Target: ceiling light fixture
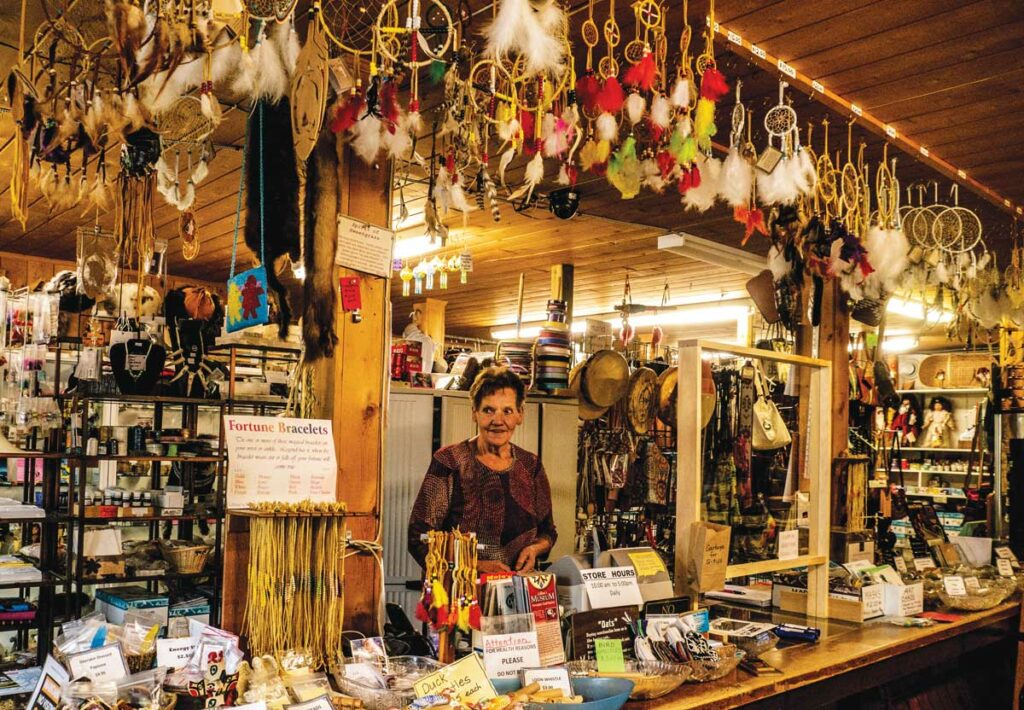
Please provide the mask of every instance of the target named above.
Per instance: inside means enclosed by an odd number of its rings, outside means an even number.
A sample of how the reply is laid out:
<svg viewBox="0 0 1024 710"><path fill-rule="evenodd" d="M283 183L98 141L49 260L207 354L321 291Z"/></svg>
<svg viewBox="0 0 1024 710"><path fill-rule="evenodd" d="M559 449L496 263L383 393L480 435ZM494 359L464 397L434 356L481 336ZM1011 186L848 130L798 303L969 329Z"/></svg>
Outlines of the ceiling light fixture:
<svg viewBox="0 0 1024 710"><path fill-rule="evenodd" d="M767 268L764 258L756 256L750 252L684 233L670 233L658 237L658 246L659 250L729 269L753 276Z"/></svg>

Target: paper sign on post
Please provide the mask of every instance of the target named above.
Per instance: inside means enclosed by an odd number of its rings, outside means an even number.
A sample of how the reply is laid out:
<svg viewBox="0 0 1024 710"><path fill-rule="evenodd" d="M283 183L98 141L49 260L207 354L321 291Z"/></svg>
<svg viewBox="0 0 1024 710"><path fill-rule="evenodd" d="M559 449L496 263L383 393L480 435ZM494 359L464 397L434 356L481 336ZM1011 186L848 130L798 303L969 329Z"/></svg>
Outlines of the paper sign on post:
<svg viewBox="0 0 1024 710"><path fill-rule="evenodd" d="M793 529L780 532L778 538L778 560L784 560L796 559L799 555L799 529Z"/></svg>
<svg viewBox="0 0 1024 710"><path fill-rule="evenodd" d="M631 567L607 567L580 571L591 605L595 609L599 609L627 605L642 606L643 600L637 582L637 571Z"/></svg>
<svg viewBox="0 0 1024 710"><path fill-rule="evenodd" d="M338 215L338 236L335 260L336 265L345 267L385 278L390 276L395 239L395 232L384 228L358 221L347 216Z"/></svg>
<svg viewBox="0 0 1024 710"><path fill-rule="evenodd" d="M71 673L71 680L87 678L94 682L118 681L128 676L130 672L121 647L118 643L67 656L67 663Z"/></svg>
<svg viewBox="0 0 1024 710"><path fill-rule="evenodd" d="M946 593L951 596L966 596L967 592L963 577L956 575L943 577L943 583Z"/></svg>
<svg viewBox="0 0 1024 710"><path fill-rule="evenodd" d="M270 501L292 503L308 500L315 502L335 502L336 495L337 466L331 420L225 415L224 420L225 439L229 457L227 496L228 508L247 508L250 503Z"/></svg>
<svg viewBox="0 0 1024 710"><path fill-rule="evenodd" d="M663 561L659 555L653 550L647 550L643 551L633 552L628 553L629 558L636 571L638 577L644 577L653 576L667 571Z"/></svg>
<svg viewBox="0 0 1024 710"><path fill-rule="evenodd" d="M622 641L618 639L595 639L594 642L597 669L599 673L625 673L625 663L622 644Z"/></svg>
<svg viewBox="0 0 1024 710"><path fill-rule="evenodd" d="M450 692L452 698L464 703L470 704L495 698L497 694L486 674L479 655L471 654L452 664L422 678L413 684L413 690L417 697L437 694L443 691Z"/></svg>
<svg viewBox="0 0 1024 710"><path fill-rule="evenodd" d="M61 688L70 681L70 676L63 666L51 656L48 655L42 669L41 675L29 700L26 710L56 710L61 698Z"/></svg>
<svg viewBox="0 0 1024 710"><path fill-rule="evenodd" d="M283 706L285 710L334 710L334 706L330 700L329 696L325 694L311 700Z"/></svg>
<svg viewBox="0 0 1024 710"><path fill-rule="evenodd" d="M521 633L496 634L483 637L483 649L484 665L487 677L491 679L514 678L524 666L536 666L540 664L537 636L536 632L523 632Z"/></svg>
<svg viewBox="0 0 1024 710"><path fill-rule="evenodd" d="M567 669L563 668L539 668L523 670L521 682L524 687L536 682L542 690L561 690L566 697L572 697L573 693Z"/></svg>
<svg viewBox="0 0 1024 710"><path fill-rule="evenodd" d="M156 640L157 666L171 668L176 670L185 667L191 659L197 646L197 640L189 638L174 638L172 639L160 639Z"/></svg>

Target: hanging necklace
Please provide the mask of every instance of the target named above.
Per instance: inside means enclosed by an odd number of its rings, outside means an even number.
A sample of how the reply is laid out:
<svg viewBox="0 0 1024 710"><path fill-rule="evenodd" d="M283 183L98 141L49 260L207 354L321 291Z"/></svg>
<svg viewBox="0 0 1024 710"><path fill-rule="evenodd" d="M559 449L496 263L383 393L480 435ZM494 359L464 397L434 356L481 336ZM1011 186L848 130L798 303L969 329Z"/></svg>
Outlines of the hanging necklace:
<svg viewBox="0 0 1024 710"><path fill-rule="evenodd" d="M127 374L136 382L146 373L148 360L153 347L153 341L149 340L146 352L143 354L130 353L128 350L129 347L126 343L126 357L125 366Z"/></svg>

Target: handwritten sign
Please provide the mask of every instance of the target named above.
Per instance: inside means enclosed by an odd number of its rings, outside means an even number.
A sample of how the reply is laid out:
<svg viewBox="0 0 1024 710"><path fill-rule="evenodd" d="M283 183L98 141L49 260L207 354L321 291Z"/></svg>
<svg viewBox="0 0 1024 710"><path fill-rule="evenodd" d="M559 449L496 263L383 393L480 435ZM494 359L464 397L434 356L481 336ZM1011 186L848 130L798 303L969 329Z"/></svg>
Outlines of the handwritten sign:
<svg viewBox="0 0 1024 710"><path fill-rule="evenodd" d="M637 574L637 576L641 578L653 576L663 573L667 573L664 563L660 556L654 550L647 550L643 551L629 552L628 556Z"/></svg>
<svg viewBox="0 0 1024 710"><path fill-rule="evenodd" d="M563 668L537 668L522 671L522 681L523 688L535 682L540 686L541 690L561 690L566 697L572 697L573 693L567 669Z"/></svg>
<svg viewBox="0 0 1024 710"><path fill-rule="evenodd" d="M495 698L497 694L487 676L479 655L471 654L452 664L422 678L413 684L413 690L417 697L437 694L443 691L449 692L453 698L468 705Z"/></svg>
<svg viewBox="0 0 1024 710"><path fill-rule="evenodd" d="M308 500L315 502L335 502L337 469L331 420L225 415L224 420L225 438L229 456L227 502L228 508L246 508L250 503L269 501L292 503Z"/></svg>
<svg viewBox="0 0 1024 710"><path fill-rule="evenodd" d="M360 278L355 276L345 276L340 278L340 288L342 307L344 311L353 311L361 309Z"/></svg>
<svg viewBox="0 0 1024 710"><path fill-rule="evenodd" d="M799 555L799 529L793 529L780 532L778 538L779 538L778 547L778 560L784 560L796 559Z"/></svg>
<svg viewBox="0 0 1024 710"><path fill-rule="evenodd" d="M894 559L894 563L898 571L904 574L906 574L908 571L907 565L905 559L901 556L896 556Z"/></svg>
<svg viewBox="0 0 1024 710"><path fill-rule="evenodd" d="M998 572L1001 576L1010 577L1014 576L1014 571L1010 560L1005 558L999 557L1001 558L996 559L996 565Z"/></svg>
<svg viewBox="0 0 1024 710"><path fill-rule="evenodd" d="M603 673L621 673L625 672L625 661L623 652L622 641L618 639L595 639L594 643L596 660L598 672Z"/></svg>
<svg viewBox="0 0 1024 710"><path fill-rule="evenodd" d="M392 256L394 248L395 235L393 231L365 223L339 214L338 221L338 236L335 263L340 266L377 276L388 278L391 273Z"/></svg>
<svg viewBox="0 0 1024 710"><path fill-rule="evenodd" d="M943 577L943 583L946 593L951 596L966 596L967 592L966 586L963 577L956 575Z"/></svg>
<svg viewBox="0 0 1024 710"><path fill-rule="evenodd" d="M483 637L483 659L487 677L492 679L511 678L517 677L522 667L540 665L537 632L516 633L488 635Z"/></svg>
<svg viewBox="0 0 1024 710"><path fill-rule="evenodd" d="M643 600L637 582L637 571L631 567L607 567L580 571L592 608L599 609L625 605L643 605Z"/></svg>
<svg viewBox="0 0 1024 710"><path fill-rule="evenodd" d="M974 576L964 577L964 584L966 589L973 592L980 592L981 588L980 580Z"/></svg>
<svg viewBox="0 0 1024 710"><path fill-rule="evenodd" d="M67 664L73 680L87 678L94 682L100 682L117 681L128 676L130 672L120 644L113 644L67 656Z"/></svg>
<svg viewBox="0 0 1024 710"><path fill-rule="evenodd" d="M156 640L157 660L157 666L171 668L176 670L185 667L191 659L197 646L197 640L190 638L175 638L171 639L160 639Z"/></svg>

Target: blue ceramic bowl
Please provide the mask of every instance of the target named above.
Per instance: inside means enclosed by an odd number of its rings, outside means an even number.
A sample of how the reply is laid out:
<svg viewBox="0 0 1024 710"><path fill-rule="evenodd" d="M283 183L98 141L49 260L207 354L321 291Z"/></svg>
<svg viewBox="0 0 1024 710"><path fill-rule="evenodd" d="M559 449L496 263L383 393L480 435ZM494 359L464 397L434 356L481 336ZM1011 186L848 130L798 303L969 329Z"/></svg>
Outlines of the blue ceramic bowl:
<svg viewBox="0 0 1024 710"><path fill-rule="evenodd" d="M585 701L581 704L553 703L526 703L525 707L550 710L620 710L629 698L634 686L632 681L619 678L578 677L571 680L574 692L582 696ZM496 692L503 694L520 689L521 685L518 679L492 680Z"/></svg>

